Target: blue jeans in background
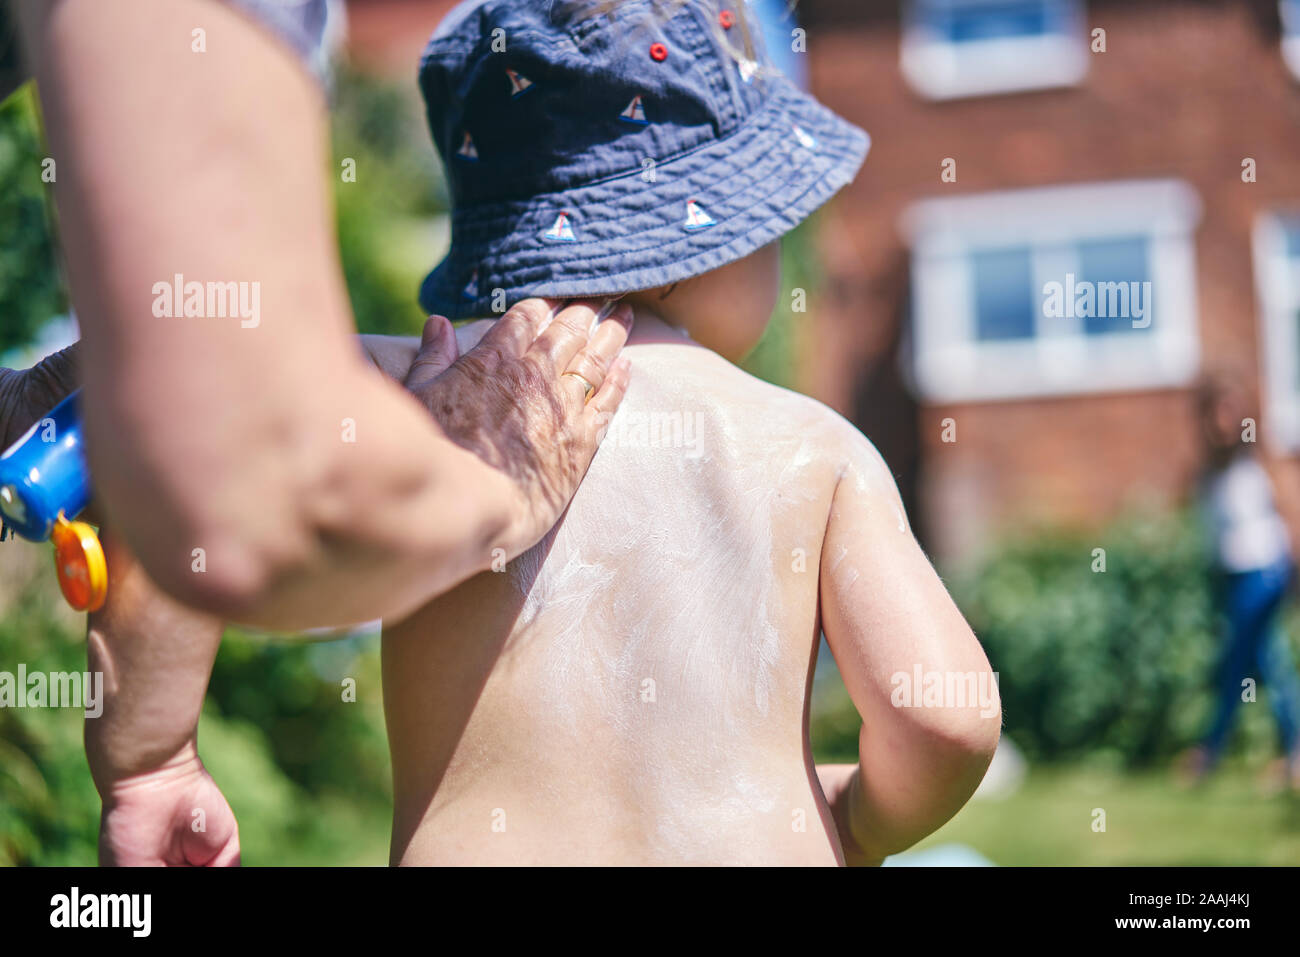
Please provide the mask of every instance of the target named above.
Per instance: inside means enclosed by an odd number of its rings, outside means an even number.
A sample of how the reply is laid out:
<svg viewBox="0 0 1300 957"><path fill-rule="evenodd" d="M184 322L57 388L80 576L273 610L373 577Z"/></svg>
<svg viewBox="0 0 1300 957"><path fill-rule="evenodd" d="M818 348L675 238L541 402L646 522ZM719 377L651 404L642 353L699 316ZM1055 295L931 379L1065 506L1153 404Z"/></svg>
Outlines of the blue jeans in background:
<svg viewBox="0 0 1300 957"><path fill-rule="evenodd" d="M1237 707L1242 702L1243 680L1249 677L1267 689L1285 752L1293 761L1300 757L1298 746L1298 725L1300 721L1300 691L1286 638L1277 625L1278 614L1294 571L1293 563L1288 559L1265 568L1224 575L1221 608L1227 619L1227 638L1220 665L1219 693L1216 717L1204 742L1212 765L1220 756Z"/></svg>

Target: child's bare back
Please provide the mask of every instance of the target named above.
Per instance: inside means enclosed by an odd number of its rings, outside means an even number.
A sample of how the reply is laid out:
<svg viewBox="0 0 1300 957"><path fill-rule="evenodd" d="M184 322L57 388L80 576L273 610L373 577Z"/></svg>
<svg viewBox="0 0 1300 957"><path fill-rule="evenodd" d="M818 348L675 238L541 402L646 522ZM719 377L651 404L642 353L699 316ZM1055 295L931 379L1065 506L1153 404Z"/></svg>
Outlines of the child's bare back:
<svg viewBox="0 0 1300 957"><path fill-rule="evenodd" d="M848 463L847 423L810 399L765 384L665 326L666 335L638 334L625 352L635 364L632 385L578 494L560 524L542 543L498 573L481 574L384 635L384 678L396 791L393 859L407 863L837 863L839 843L818 786L804 730L809 678L819 635L819 569L834 490Z"/></svg>
<svg viewBox="0 0 1300 957"><path fill-rule="evenodd" d="M890 693L899 674L990 676L988 662L906 525L892 478L870 444L846 422L813 401L764 384L728 364L754 347L784 290L777 241L857 175L869 139L733 43L738 12L705 0L666 5L628 4L623 20L509 0L484 0L445 20L421 59L421 84L454 201L450 251L421 287L425 309L446 315L485 314L521 297L624 296L637 310L630 390L567 514L541 544L497 572L484 572L385 633L385 693L395 780L394 860L403 862L548 863L821 863L877 861L934 830L969 797L987 765L998 731L995 695L983 696L983 717L964 706L897 707ZM823 632L864 723L857 765L814 766L806 733L810 672ZM501 140L505 129L536 131L527 151ZM491 54L499 30L513 37L508 55ZM622 42L639 30L649 44Z"/></svg>

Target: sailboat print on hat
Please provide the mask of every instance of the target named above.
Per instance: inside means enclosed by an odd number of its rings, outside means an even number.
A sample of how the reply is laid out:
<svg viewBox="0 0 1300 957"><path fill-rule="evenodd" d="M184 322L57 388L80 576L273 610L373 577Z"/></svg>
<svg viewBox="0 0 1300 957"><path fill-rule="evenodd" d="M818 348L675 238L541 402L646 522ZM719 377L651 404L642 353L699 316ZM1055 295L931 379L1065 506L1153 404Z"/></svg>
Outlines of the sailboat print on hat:
<svg viewBox="0 0 1300 957"><path fill-rule="evenodd" d="M689 231L694 231L704 229L717 224L698 203L695 199L689 199L687 203L687 216L683 227Z"/></svg>
<svg viewBox="0 0 1300 957"><path fill-rule="evenodd" d="M514 70L507 68L506 72L511 83L512 89L512 97L518 97L532 88L534 84L531 80Z"/></svg>
<svg viewBox="0 0 1300 957"><path fill-rule="evenodd" d="M457 156L464 160L471 161L476 161L480 158L475 145L469 132L465 131L462 145L457 151Z"/></svg>
<svg viewBox="0 0 1300 957"><path fill-rule="evenodd" d="M462 291L462 298L466 300L474 300L478 298L479 294L479 274L476 268L472 273L469 281Z"/></svg>
<svg viewBox="0 0 1300 957"><path fill-rule="evenodd" d="M646 116L642 100L642 95L636 95L624 110L618 115L622 121L637 125L648 125L649 122Z"/></svg>
<svg viewBox="0 0 1300 957"><path fill-rule="evenodd" d="M576 238L569 220L569 211L561 211L552 227L543 233L543 239L552 242L576 242Z"/></svg>

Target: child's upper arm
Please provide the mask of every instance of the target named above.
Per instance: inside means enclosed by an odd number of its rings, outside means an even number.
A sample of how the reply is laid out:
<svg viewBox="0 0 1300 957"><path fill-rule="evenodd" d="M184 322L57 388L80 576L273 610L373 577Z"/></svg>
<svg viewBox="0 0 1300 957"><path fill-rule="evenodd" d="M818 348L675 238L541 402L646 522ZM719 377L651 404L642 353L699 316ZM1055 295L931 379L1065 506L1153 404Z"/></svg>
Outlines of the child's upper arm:
<svg viewBox="0 0 1300 957"><path fill-rule="evenodd" d="M823 630L853 701L868 727L905 721L946 737L968 738L975 744L991 732L994 741L1001 720L980 719L979 709L902 710L890 698L906 682L911 689L915 672L967 675L990 671L986 656L909 528L895 482L880 455L860 433L843 423L848 436L838 444L849 449L832 498L820 569L820 590Z"/></svg>

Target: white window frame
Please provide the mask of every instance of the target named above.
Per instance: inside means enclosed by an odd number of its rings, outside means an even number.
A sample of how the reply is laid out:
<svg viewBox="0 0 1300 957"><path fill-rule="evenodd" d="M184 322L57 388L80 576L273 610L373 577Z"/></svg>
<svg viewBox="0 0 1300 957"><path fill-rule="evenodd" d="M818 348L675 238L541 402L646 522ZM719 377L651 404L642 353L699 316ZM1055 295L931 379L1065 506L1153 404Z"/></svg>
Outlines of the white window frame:
<svg viewBox="0 0 1300 957"><path fill-rule="evenodd" d="M1194 234L1201 207L1193 188L1178 179L1099 183L987 193L917 202L904 215L902 229L912 249L911 272L912 316L905 367L914 390L930 402L974 401L1181 387L1196 377L1199 365ZM1067 249L1074 243L1139 236L1147 239L1153 313L1149 328L1104 335L1086 335L1083 321L1045 316L1038 297L1033 339L980 341L976 336L976 316L971 256L978 251L1030 246L1036 291L1078 269Z"/></svg>
<svg viewBox="0 0 1300 957"><path fill-rule="evenodd" d="M913 88L927 99L938 100L1077 85L1089 69L1084 0L1042 0L1063 7L1067 24L1063 32L1038 36L996 38L955 43L929 30L918 16L917 0L904 0L900 63L901 72Z"/></svg>
<svg viewBox="0 0 1300 957"><path fill-rule="evenodd" d="M1291 453L1300 452L1300 332L1297 328L1297 316L1300 312L1300 256L1288 256L1283 219L1300 220L1300 209L1288 212L1270 212L1257 215L1253 229L1252 242L1259 315L1259 360L1263 375L1262 389L1265 417L1265 435L1282 451Z"/></svg>
<svg viewBox="0 0 1300 957"><path fill-rule="evenodd" d="M1283 60L1294 78L1300 79L1300 5L1283 0L1279 0L1279 14L1282 26L1281 45Z"/></svg>

